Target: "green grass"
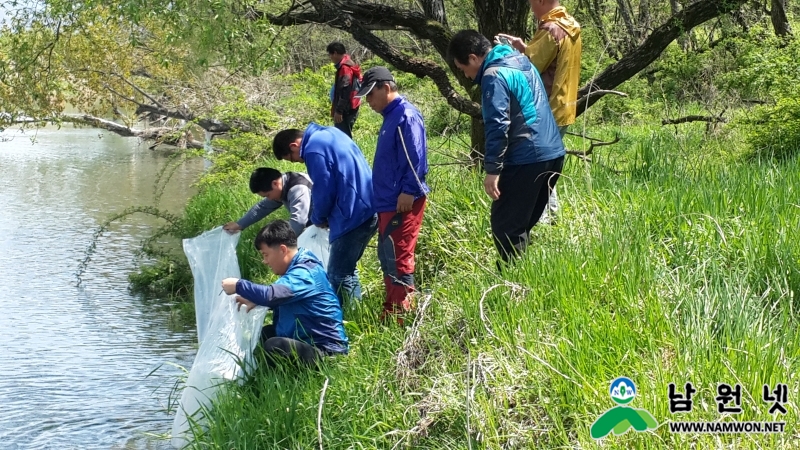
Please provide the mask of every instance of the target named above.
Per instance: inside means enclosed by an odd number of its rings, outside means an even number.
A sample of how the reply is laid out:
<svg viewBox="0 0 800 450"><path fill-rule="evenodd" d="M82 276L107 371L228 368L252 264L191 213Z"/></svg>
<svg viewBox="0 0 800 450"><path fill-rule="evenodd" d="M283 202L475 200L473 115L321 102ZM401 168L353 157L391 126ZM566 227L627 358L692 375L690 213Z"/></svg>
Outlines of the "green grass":
<svg viewBox="0 0 800 450"><path fill-rule="evenodd" d="M600 129L601 133L623 132L621 145L596 151L602 166L569 159L558 189L563 206L558 227L536 226L532 244L522 260L501 275L494 271L495 253L489 231L489 202L481 187L481 174L447 163L464 150L457 140L431 142L431 196L417 250L419 286L431 295L419 297L424 310L411 328L384 327L376 320L384 292L374 247L369 248L360 268L366 293L362 305L345 312L352 354L329 362L320 373L274 372L260 370L243 385L231 385L216 401L207 433L194 442L197 448L319 449L318 426L325 449L664 448L800 448L797 437L798 357L800 353L797 313L800 284L800 162L796 157L780 163L739 160L733 140L708 138L699 127L680 132L628 127L621 129ZM762 384L788 383L789 400L786 433L778 435L672 435L664 424L669 421L773 420L761 398ZM629 433L595 442L588 433L593 420L614 405L608 394L609 382L620 375L633 379L639 391L631 406L649 410L661 425L655 433ZM231 220L255 201L243 179L209 187L189 205L186 216L204 226ZM744 413L725 419L716 411L716 383L742 384ZM668 413L667 384L691 381L697 389L693 411L682 416ZM271 281L251 245L256 226L242 235L240 260L245 277ZM375 140L356 136L367 154ZM318 423L320 394L326 379L328 383ZM569 137L569 148L580 148L579 138ZM278 168L300 170L300 166L280 164Z"/></svg>

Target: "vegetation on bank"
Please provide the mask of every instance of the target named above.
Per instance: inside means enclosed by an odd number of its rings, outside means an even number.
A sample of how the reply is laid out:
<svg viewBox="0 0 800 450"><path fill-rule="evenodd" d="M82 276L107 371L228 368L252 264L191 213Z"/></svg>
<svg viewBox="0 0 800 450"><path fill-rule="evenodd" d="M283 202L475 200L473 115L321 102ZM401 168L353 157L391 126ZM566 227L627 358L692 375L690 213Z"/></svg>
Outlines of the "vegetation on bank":
<svg viewBox="0 0 800 450"><path fill-rule="evenodd" d="M798 395L797 291L800 286L800 256L798 194L800 161L795 157L780 163L771 160L714 162L713 155L725 152L729 141L708 138L701 129L682 133L642 128L624 140L630 143L625 172L617 175L598 165L587 165L571 157L560 192L564 206L558 227L537 227L533 244L521 262L502 275L493 271L494 254L488 230L488 202L480 188L480 174L457 166L433 166L430 179L433 190L419 245L418 272L422 289L418 317L411 328L384 327L376 319L383 296L378 265L371 249L360 266L367 291L362 305L346 312L353 353L329 363L320 374L258 371L244 386L231 385L213 407L210 430L195 443L198 448L316 448L321 425L324 448L545 448L593 445L588 426L612 404L607 391L610 380L623 375L632 378L640 391L632 406L649 410L661 424L671 420L720 420L715 401L717 383L742 384L744 413L724 420L773 420L761 398L762 384L788 383L790 399ZM603 446L614 448L683 448L687 447L784 448L796 445L797 410L790 404L785 434L741 436L671 435L663 424L655 434L630 434L605 439ZM216 224L237 204L241 211L253 198L243 193L244 177L237 186L209 186L188 208ZM668 413L667 384L692 382L697 389L694 412L678 416ZM250 230L242 238L242 267L252 278L270 280L251 247ZM317 420L321 389L328 379L321 424ZM366 152L375 141L363 137L359 141Z"/></svg>
<svg viewBox="0 0 800 450"><path fill-rule="evenodd" d="M385 327L377 319L383 293L379 266L372 246L359 266L366 293L362 303L344 313L353 349L348 357L330 361L320 373L258 371L243 385L230 384L212 408L210 428L193 445L198 448L315 448L332 448L426 448L430 449L587 447L630 448L785 448L798 446L796 409L799 344L797 311L800 282L799 196L800 159L777 142L757 147L747 122L753 111L735 110L733 124L709 128L702 124L656 126L658 113L689 114L702 105L679 108L645 95L611 102L570 129L609 140L618 135L618 144L594 149L592 164L570 156L558 189L564 206L557 227L536 226L533 244L519 264L502 274L496 273L488 220L489 201L481 188L482 174L461 164L468 154L467 129L430 97L430 85L415 78L400 76L400 89L421 107L433 131L430 147L432 192L418 246L419 312L411 328ZM187 238L237 217L258 199L246 189L250 169L265 164L284 170L302 170L302 166L271 160L269 139L244 135L232 138L200 185L200 193L190 201L176 234ZM595 443L588 434L592 422L614 404L607 393L610 381L619 376L631 377L639 391L632 406L649 410L661 425L655 433L630 433ZM324 96L330 77L327 68L285 80L294 90L273 107L281 125L288 112L327 124ZM670 434L666 421L786 421L786 433L771 435L726 435ZM242 276L265 282L274 280L251 245L258 225L243 232L239 247ZM693 412L674 416L669 412L668 383L692 382L697 389ZM716 410L717 383L741 384L743 413L725 418ZM380 117L364 107L354 137L371 162ZM761 386L789 385L788 415L773 417L761 397ZM591 143L573 135L567 138L568 149L585 151ZM631 112L613 116L616 107Z"/></svg>

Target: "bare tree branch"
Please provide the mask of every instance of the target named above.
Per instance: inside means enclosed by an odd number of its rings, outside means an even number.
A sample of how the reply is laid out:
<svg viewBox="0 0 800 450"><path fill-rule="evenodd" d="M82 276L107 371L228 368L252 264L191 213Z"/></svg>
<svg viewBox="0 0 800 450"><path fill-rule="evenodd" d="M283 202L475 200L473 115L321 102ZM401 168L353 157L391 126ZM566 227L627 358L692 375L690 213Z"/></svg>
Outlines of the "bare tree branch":
<svg viewBox="0 0 800 450"><path fill-rule="evenodd" d="M581 102L590 102L590 100L593 104L595 100L605 95L611 94L623 97L628 97L628 94L620 91L612 90L608 90L599 89L595 90L592 90L586 95L582 97L577 100L577 108L580 112L581 108Z"/></svg>
<svg viewBox="0 0 800 450"><path fill-rule="evenodd" d="M711 19L736 10L748 0L700 0L689 5L672 17L664 24L654 30L641 45L629 52L621 59L607 68L595 78L580 89L577 107L577 115L581 114L603 96L591 93L597 90L611 90L629 79L653 62L669 44L683 33Z"/></svg>
<svg viewBox="0 0 800 450"><path fill-rule="evenodd" d="M353 0L345 3L339 0L309 0L316 12L316 16L304 11L304 20L320 23L348 32L359 42L381 58L400 70L422 77L427 76L431 78L448 103L456 109L473 117L481 117L480 105L461 95L454 89L447 71L433 61L406 56L369 31L369 27L382 26L408 27L416 36L430 40L439 54L446 58L447 47L452 33L440 23L428 19L420 12L396 9L390 6L370 3L360 0ZM272 16L264 14L259 16L273 23L280 24L295 17L296 13L288 16ZM452 66L451 70L465 89L470 89L474 85Z"/></svg>
<svg viewBox="0 0 800 450"><path fill-rule="evenodd" d="M728 121L728 119L724 117L719 116L710 116L692 115L687 116L675 119L662 119L662 125L676 124L680 124L692 122L698 122L698 121L710 123L724 123Z"/></svg>
<svg viewBox="0 0 800 450"><path fill-rule="evenodd" d="M592 154L595 148L598 147L612 145L620 141L620 136L616 135L612 141L602 141L598 139L572 133L570 133L587 139L591 141L590 148L585 151L581 151L567 150L566 153L571 155L575 155L585 159L587 157ZM591 160L587 159L586 160L591 162Z"/></svg>

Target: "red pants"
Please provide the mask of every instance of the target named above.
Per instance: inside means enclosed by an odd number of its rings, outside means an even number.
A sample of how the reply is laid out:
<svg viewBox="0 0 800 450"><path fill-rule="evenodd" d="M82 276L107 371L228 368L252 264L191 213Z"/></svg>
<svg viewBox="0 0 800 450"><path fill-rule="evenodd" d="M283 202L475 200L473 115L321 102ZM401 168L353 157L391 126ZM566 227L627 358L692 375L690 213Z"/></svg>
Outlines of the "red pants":
<svg viewBox="0 0 800 450"><path fill-rule="evenodd" d="M384 304L384 310L388 312L401 312L410 309L410 303L407 299L408 294L415 290L413 274L415 267L415 259L414 252L422 222L426 201L425 196L414 201L411 211L405 213L387 212L378 212L378 231L379 235L378 254L384 276L384 282L386 289L386 298Z"/></svg>

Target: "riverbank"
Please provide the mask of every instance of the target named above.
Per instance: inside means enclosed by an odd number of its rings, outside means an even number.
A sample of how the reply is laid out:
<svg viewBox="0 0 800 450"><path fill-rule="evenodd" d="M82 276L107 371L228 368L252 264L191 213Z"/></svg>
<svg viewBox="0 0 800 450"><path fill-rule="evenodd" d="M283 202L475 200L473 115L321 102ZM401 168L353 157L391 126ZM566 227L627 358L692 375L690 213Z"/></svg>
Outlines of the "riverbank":
<svg viewBox="0 0 800 450"><path fill-rule="evenodd" d="M317 448L321 429L324 448L541 448L594 446L588 431L593 421L613 405L607 387L617 376L628 376L639 390L632 407L648 409L660 424L672 421L786 421L786 433L767 435L672 435L664 425L654 433L630 433L604 441L608 448L680 448L689 447L784 448L797 445L797 411L790 406L786 415L773 418L761 395L762 385L789 384L789 402L798 395L797 373L800 348L796 316L800 253L798 198L800 163L796 157L779 163L735 157L732 137L717 138L692 125L681 131L640 126L598 129L606 134L620 133L621 141L591 165L570 157L558 190L563 206L557 227L536 226L533 244L518 265L500 276L495 272L488 220L489 202L481 188L482 175L452 163L464 151L460 136L431 140L431 194L418 248L418 279L430 297L421 296L418 316L412 328L383 327L376 318L383 297L379 267L372 247L359 265L366 292L362 305L345 313L353 352L331 363L319 374L258 373L243 386L232 385L213 408L210 430L195 443L198 448ZM234 218L257 199L246 191L246 169L225 182L209 183L187 208L187 217L210 226ZM244 232L239 246L243 276L267 282L271 280L251 245L256 226ZM693 412L676 416L669 411L668 383L692 382L697 390ZM741 384L743 413L723 419L715 402L717 383ZM362 132L355 137L370 161L374 140ZM378 119L371 111L363 111L364 129L373 128ZM302 166L263 160L281 170L302 170ZM568 148L581 148L577 137L569 137ZM319 396L327 378L328 383L322 403Z"/></svg>

